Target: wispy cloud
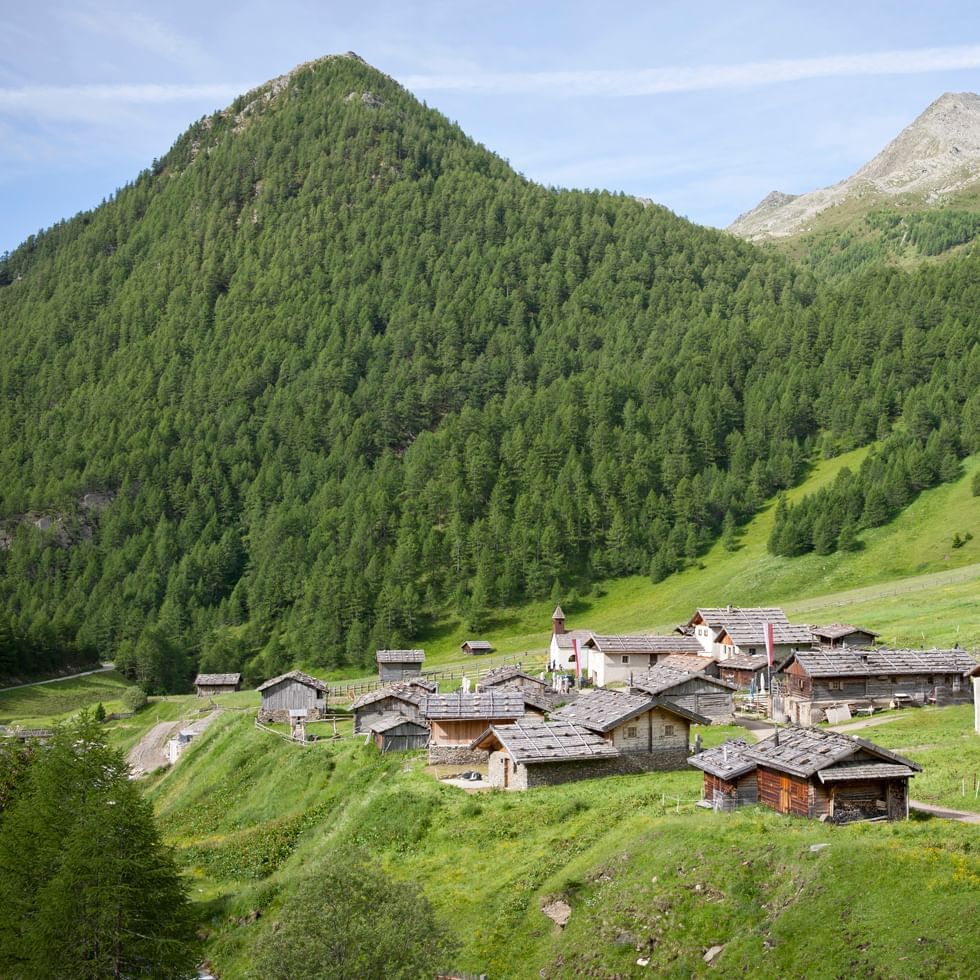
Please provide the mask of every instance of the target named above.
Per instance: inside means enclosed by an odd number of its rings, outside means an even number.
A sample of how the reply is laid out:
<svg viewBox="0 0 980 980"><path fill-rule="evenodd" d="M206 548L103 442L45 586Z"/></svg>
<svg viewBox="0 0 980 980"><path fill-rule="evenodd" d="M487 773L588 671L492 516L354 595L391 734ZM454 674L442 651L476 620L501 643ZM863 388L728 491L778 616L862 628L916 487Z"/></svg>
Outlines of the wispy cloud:
<svg viewBox="0 0 980 980"><path fill-rule="evenodd" d="M206 53L197 40L186 36L159 20L146 14L118 9L107 9L89 4L67 8L61 11L62 18L70 25L93 34L101 35L130 49L148 52L171 62L189 67L202 67L208 63Z"/></svg>
<svg viewBox="0 0 980 980"><path fill-rule="evenodd" d="M551 95L623 97L770 85L816 78L870 75L895 75L979 68L980 64L980 44L755 62L732 65L681 66L646 69L583 70L539 72L478 72L437 75L427 74L411 75L401 79L408 89L421 91L452 90L494 94L547 94Z"/></svg>
<svg viewBox="0 0 980 980"><path fill-rule="evenodd" d="M0 88L0 113L22 114L51 119L109 120L114 112L138 106L193 102L215 106L224 105L234 100L238 95L255 87L254 83L205 85L169 84L92 85L56 86L26 86L15 88Z"/></svg>

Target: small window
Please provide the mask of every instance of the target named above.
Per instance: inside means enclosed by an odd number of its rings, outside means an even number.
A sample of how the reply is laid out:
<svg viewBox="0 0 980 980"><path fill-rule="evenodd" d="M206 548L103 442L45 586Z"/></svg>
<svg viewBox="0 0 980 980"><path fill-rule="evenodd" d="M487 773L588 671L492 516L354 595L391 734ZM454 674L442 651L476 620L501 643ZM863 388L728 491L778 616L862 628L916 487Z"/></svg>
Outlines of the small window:
<svg viewBox="0 0 980 980"><path fill-rule="evenodd" d="M755 647L750 647L748 653L752 656L756 655L756 652L757 648Z"/></svg>
<svg viewBox="0 0 980 980"><path fill-rule="evenodd" d="M628 664L630 663L630 659L628 655L623 655L621 659L622 663L624 664Z"/></svg>
<svg viewBox="0 0 980 980"><path fill-rule="evenodd" d="M929 675L926 680L927 680L928 685L929 683L930 685L934 683L934 679L933 675Z"/></svg>
<svg viewBox="0 0 980 980"><path fill-rule="evenodd" d="M799 690L803 690L804 688L804 682L802 678L798 679L798 686Z"/></svg>
<svg viewBox="0 0 980 980"><path fill-rule="evenodd" d="M829 689L834 690L841 690L843 685L841 680L830 680L828 685Z"/></svg>
<svg viewBox="0 0 980 980"><path fill-rule="evenodd" d="M664 726L664 737L674 736L674 725L669 724Z"/></svg>
<svg viewBox="0 0 980 980"><path fill-rule="evenodd" d="M626 728L626 737L632 739L638 737L638 728L635 726L631 726Z"/></svg>

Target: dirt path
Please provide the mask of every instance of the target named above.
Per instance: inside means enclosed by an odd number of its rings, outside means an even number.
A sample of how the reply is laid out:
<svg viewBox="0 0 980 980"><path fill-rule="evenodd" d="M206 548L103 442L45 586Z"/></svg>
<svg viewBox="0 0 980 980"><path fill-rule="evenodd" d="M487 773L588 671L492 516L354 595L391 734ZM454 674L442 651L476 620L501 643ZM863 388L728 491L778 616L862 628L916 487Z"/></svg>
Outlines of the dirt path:
<svg viewBox="0 0 980 980"><path fill-rule="evenodd" d="M980 813L956 810L927 804L914 800L909 800L910 809L925 813L935 817L973 824L980 824Z"/></svg>
<svg viewBox="0 0 980 980"><path fill-rule="evenodd" d="M18 690L24 687L51 684L109 671L115 669L114 663L106 663L95 669L70 675L61 676L39 681L30 682L10 687L0 688L0 693L11 691Z"/></svg>
<svg viewBox="0 0 980 980"><path fill-rule="evenodd" d="M163 722L153 726L133 748L128 755L127 759L135 778L158 768L170 764L166 744L180 731L189 731L197 735L204 731L210 722L218 715L219 711L213 711L207 715L191 723L186 720Z"/></svg>
<svg viewBox="0 0 980 980"><path fill-rule="evenodd" d="M841 733L847 733L853 731L885 724L895 721L901 720L906 715L892 715L876 719L872 717L865 719L836 726L831 726L828 730Z"/></svg>

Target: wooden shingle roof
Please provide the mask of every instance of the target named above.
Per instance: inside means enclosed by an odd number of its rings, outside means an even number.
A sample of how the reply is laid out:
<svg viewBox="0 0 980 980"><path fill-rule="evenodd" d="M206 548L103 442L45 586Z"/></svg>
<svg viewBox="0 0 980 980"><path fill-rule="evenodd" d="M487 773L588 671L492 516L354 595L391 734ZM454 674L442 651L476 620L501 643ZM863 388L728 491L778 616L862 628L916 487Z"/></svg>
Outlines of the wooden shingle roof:
<svg viewBox="0 0 980 980"><path fill-rule="evenodd" d="M327 687L326 683L300 671L294 670L282 675L269 679L259 686L256 690L261 691L265 690L286 680L295 680L302 684L313 688L319 691L326 691Z"/></svg>
<svg viewBox="0 0 980 980"><path fill-rule="evenodd" d="M561 649L572 649L573 644L573 640L578 640L580 650L584 650L585 643L594 635L591 630L583 629L576 629L560 634L554 634L553 638L557 646Z"/></svg>
<svg viewBox="0 0 980 980"><path fill-rule="evenodd" d="M802 727L791 727L778 730L778 741L775 734L744 750L745 756L768 768L807 778L818 772L835 766L863 752L883 760L918 771L922 768L906 758L863 739L828 730Z"/></svg>
<svg viewBox="0 0 980 980"><path fill-rule="evenodd" d="M480 650L491 651L494 649L491 643L485 640L465 640L461 646L464 647L468 647L473 650Z"/></svg>
<svg viewBox="0 0 980 980"><path fill-rule="evenodd" d="M710 658L697 654L679 653L677 654L670 654L658 659L656 666L663 666L693 674L700 674L716 667L718 663Z"/></svg>
<svg viewBox="0 0 980 980"><path fill-rule="evenodd" d="M410 650L380 650L376 651L376 663L422 663L424 660L424 650L418 649Z"/></svg>
<svg viewBox="0 0 980 980"><path fill-rule="evenodd" d="M524 697L520 691L512 689L494 689L492 690L465 694L460 691L449 694L432 694L427 696L423 703L423 714L428 720L445 720L514 719L521 718L525 713Z"/></svg>
<svg viewBox="0 0 980 980"><path fill-rule="evenodd" d="M738 647L743 647L751 645L765 646L765 622L736 621L725 625L719 630L719 634L726 633ZM809 626L778 622L773 624L773 644L809 646L814 642L812 633Z"/></svg>
<svg viewBox="0 0 980 980"><path fill-rule="evenodd" d="M405 685L393 685L360 695L352 704L352 710L358 710L371 704L390 699L398 700L412 705L419 706L425 696L424 691Z"/></svg>
<svg viewBox="0 0 980 980"><path fill-rule="evenodd" d="M910 674L969 674L977 664L972 656L962 650L931 650L837 647L822 646L794 653L783 666L783 670L795 660L810 677L829 677L850 676L857 677Z"/></svg>
<svg viewBox="0 0 980 980"><path fill-rule="evenodd" d="M818 638L831 640L845 637L858 632L867 634L873 637L881 635L874 631L861 627L857 627L847 624L831 624L826 626L810 625L811 632Z"/></svg>
<svg viewBox="0 0 980 980"><path fill-rule="evenodd" d="M575 701L559 709L552 717L576 725L585 727L595 732L604 733L655 707L653 698L646 695L639 695L603 688L583 691Z"/></svg>
<svg viewBox="0 0 980 980"><path fill-rule="evenodd" d="M633 654L650 654L657 655L677 653L699 653L704 649L696 638L673 634L664 636L658 635L594 635L586 642L585 646L593 648L606 655Z"/></svg>
<svg viewBox="0 0 980 980"><path fill-rule="evenodd" d="M488 671L479 679L478 683L481 688L488 688L518 679L531 681L543 688L547 686L546 682L526 673L516 666L510 665L498 667Z"/></svg>
<svg viewBox="0 0 980 980"><path fill-rule="evenodd" d="M659 663L647 671L634 678L631 684L631 688L638 689L643 692L655 696L664 694L676 687L694 680L728 690L737 690L736 685L723 680L705 675L694 675L685 671L676 670L671 667Z"/></svg>
<svg viewBox="0 0 980 980"><path fill-rule="evenodd" d="M517 722L513 724L492 726L471 744L472 749L491 749L498 744L510 755L515 764L529 765L548 762L577 761L618 757L619 751L601 736L584 727L561 721L552 721L545 723L533 723Z"/></svg>
<svg viewBox="0 0 980 980"><path fill-rule="evenodd" d="M369 724L369 731L373 733L383 733L402 725L411 725L418 729L420 733L426 731L426 726L418 722L403 715L395 713L389 713L383 715Z"/></svg>
<svg viewBox="0 0 980 980"><path fill-rule="evenodd" d="M217 674L198 674L194 682L195 686L222 686L237 685L240 681L241 677L241 673L219 673Z"/></svg>
<svg viewBox="0 0 980 980"><path fill-rule="evenodd" d="M914 776L917 770L903 764L880 762L846 763L818 771L818 777L822 783L851 781L875 779L890 779Z"/></svg>
<svg viewBox="0 0 980 980"><path fill-rule="evenodd" d="M753 770L757 763L746 755L747 744L744 739L731 739L720 745L709 748L688 759L689 764L719 778L726 780L735 779Z"/></svg>
<svg viewBox="0 0 980 980"><path fill-rule="evenodd" d="M741 654L726 658L718 662L721 668L728 668L732 669L754 671L768 666L768 656L764 653L755 655L747 655Z"/></svg>
<svg viewBox="0 0 980 980"><path fill-rule="evenodd" d="M790 625L786 616L780 607L754 607L742 608L735 606L709 607L699 608L686 625L693 626L698 619L708 626L717 629L726 628L738 624L758 625L761 629L763 623Z"/></svg>

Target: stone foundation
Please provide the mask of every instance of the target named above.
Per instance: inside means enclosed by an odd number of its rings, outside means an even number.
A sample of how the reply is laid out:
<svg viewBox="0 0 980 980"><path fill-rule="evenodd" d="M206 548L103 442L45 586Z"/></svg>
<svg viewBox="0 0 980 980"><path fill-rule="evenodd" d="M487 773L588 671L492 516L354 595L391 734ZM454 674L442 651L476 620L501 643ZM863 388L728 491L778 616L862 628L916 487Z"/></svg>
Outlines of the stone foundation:
<svg viewBox="0 0 980 980"><path fill-rule="evenodd" d="M258 713L258 721L265 724L274 723L290 723L289 709L276 709L272 710L260 709ZM322 720L325 716L323 712L318 708L308 708L305 720L307 722Z"/></svg>
<svg viewBox="0 0 980 980"><path fill-rule="evenodd" d="M648 753L628 753L617 756L591 760L587 759L564 762L558 761L514 766L508 774L507 788L521 790L539 786L556 785L587 779L621 775L630 775L654 771L686 770L688 754L685 749L670 749L662 752ZM490 756L488 781L492 787L503 788L505 753L497 751Z"/></svg>
<svg viewBox="0 0 980 980"><path fill-rule="evenodd" d="M472 750L462 746L434 746L430 744L428 758L429 764L450 765L482 765L487 763L489 756L488 752L481 750Z"/></svg>

